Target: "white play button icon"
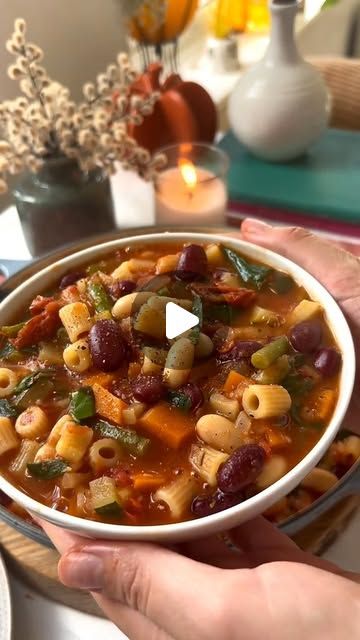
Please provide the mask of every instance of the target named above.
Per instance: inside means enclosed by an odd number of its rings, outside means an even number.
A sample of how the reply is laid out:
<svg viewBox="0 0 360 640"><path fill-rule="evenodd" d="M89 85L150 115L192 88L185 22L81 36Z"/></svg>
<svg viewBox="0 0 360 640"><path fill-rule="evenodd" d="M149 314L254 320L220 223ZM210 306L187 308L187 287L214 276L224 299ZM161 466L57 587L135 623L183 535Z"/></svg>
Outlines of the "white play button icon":
<svg viewBox="0 0 360 640"><path fill-rule="evenodd" d="M196 326L199 324L199 318L193 314L174 303L170 302L166 304L166 335L167 339L173 339Z"/></svg>

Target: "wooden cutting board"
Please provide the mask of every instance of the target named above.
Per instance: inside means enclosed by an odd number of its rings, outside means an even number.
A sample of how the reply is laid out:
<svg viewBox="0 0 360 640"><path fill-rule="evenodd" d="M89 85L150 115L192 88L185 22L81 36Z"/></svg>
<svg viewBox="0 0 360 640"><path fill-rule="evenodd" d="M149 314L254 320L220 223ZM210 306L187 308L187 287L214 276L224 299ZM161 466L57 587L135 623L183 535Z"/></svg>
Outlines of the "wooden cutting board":
<svg viewBox="0 0 360 640"><path fill-rule="evenodd" d="M85 592L66 588L58 582L57 571L57 565L59 558L58 552L47 548L27 538L4 523L0 523L0 545L9 568L26 583L37 590L46 597L83 612L99 616L103 615L92 597Z"/></svg>
<svg viewBox="0 0 360 640"><path fill-rule="evenodd" d="M59 555L55 550L48 549L28 539L7 525L0 522L0 546L9 565L16 574L32 587L36 589L44 596L83 612L99 616L103 615L91 596L82 591L67 589L59 583L57 575L57 566ZM313 553L320 554L325 551L345 528L360 505L360 497L349 497L342 501L314 523L296 535L294 539L300 547Z"/></svg>

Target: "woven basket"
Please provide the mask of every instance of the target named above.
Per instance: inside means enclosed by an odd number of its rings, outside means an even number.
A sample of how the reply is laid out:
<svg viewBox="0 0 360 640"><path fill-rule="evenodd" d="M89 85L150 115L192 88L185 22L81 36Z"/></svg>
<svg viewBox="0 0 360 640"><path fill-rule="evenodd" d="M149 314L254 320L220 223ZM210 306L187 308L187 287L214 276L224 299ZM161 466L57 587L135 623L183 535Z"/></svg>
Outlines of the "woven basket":
<svg viewBox="0 0 360 640"><path fill-rule="evenodd" d="M324 79L332 97L332 111L329 126L343 129L360 130L360 60L344 58L322 57L315 57L308 58L309 62L319 70Z"/></svg>

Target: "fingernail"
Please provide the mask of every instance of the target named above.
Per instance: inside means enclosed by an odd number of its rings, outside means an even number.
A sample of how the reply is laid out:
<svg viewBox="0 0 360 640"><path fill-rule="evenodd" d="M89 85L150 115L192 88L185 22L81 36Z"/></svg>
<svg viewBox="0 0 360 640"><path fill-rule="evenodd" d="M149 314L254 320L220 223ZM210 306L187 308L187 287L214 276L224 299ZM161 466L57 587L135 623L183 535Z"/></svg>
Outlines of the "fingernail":
<svg viewBox="0 0 360 640"><path fill-rule="evenodd" d="M265 222L253 219L244 219L241 229L250 235L261 235L267 232L273 228Z"/></svg>
<svg viewBox="0 0 360 640"><path fill-rule="evenodd" d="M88 553L74 552L62 558L59 565L59 576L61 581L67 586L73 588L84 589L92 591L103 589L104 579L104 566L102 560L97 556Z"/></svg>

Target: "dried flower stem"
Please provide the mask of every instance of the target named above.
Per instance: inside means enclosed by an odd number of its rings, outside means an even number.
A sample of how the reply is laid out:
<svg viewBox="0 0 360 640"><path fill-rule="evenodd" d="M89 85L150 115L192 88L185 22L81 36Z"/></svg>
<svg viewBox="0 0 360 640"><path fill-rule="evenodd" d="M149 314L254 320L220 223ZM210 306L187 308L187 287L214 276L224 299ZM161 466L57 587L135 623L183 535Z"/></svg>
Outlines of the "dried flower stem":
<svg viewBox="0 0 360 640"><path fill-rule="evenodd" d="M116 64L109 65L104 73L98 75L95 82L85 84L83 88L84 100L77 105L71 100L68 89L50 79L45 69L39 64L43 56L42 50L34 44L25 42L26 25L24 20L15 20L14 32L6 44L7 50L16 57L15 63L9 66L8 73L11 78L19 81L24 96L0 103L0 193L7 189L7 175L21 172L25 169L38 172L46 160L52 157L64 156L76 161L82 171L87 172L100 168L106 176L115 173L118 161L125 168L133 170L146 179L153 180L164 162L164 158L158 154L152 157L129 134L129 126L141 124L144 118L151 113L158 98L157 93L142 97L133 95L132 85L138 76L129 63L127 54L119 53Z"/></svg>

